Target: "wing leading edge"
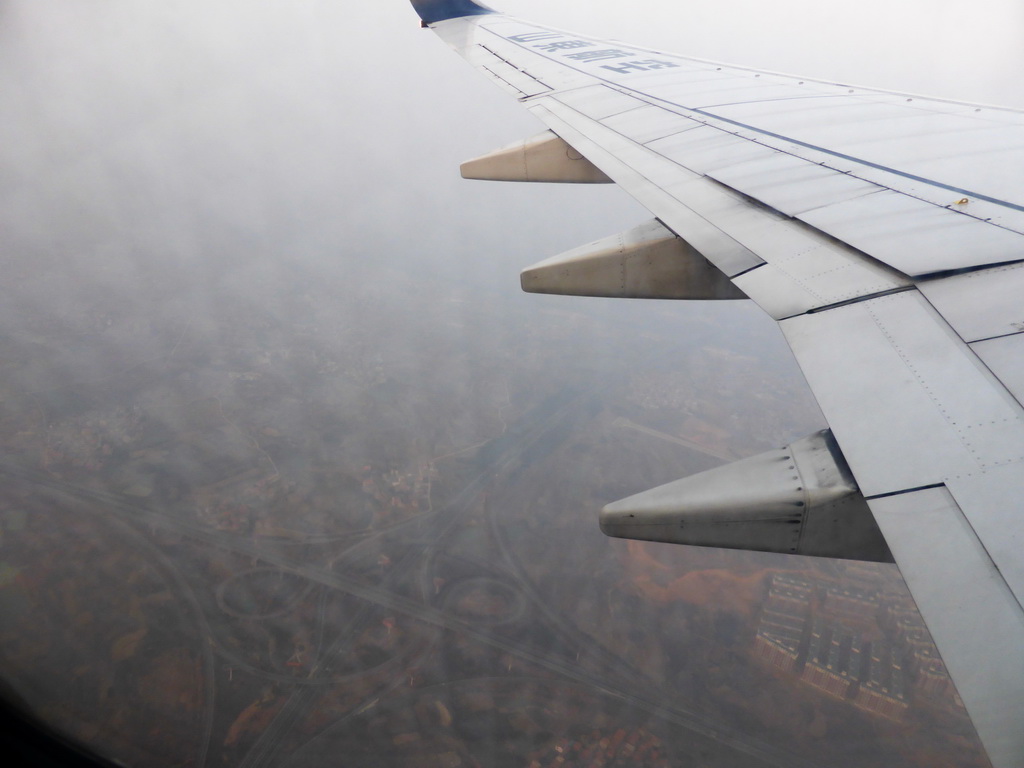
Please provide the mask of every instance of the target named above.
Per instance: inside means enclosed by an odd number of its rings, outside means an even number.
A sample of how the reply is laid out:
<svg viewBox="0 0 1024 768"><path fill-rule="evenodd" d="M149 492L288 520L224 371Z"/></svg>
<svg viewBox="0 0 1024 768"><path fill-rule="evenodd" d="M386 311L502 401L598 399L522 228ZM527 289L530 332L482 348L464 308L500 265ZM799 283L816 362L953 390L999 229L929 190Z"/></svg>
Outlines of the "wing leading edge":
<svg viewBox="0 0 1024 768"><path fill-rule="evenodd" d="M548 291L593 295L751 298L779 323L832 429L783 449L637 495L606 507L601 524L608 534L662 541L897 561L995 767L1024 765L1024 568L1018 555L1024 542L1024 332L1018 297L1024 294L1024 188L1014 170L1024 162L1024 113L827 83L690 59L550 29L503 15L469 0L413 0L425 24L532 113L586 166L589 180L613 180L651 211L657 222L644 226L680 240L672 255L648 260L630 233L548 261L540 278ZM539 174L549 181L576 181L582 166L562 160ZM666 259L705 264L698 270L666 267ZM736 294L707 286L731 280ZM539 280L535 271L526 271L524 288Z"/></svg>

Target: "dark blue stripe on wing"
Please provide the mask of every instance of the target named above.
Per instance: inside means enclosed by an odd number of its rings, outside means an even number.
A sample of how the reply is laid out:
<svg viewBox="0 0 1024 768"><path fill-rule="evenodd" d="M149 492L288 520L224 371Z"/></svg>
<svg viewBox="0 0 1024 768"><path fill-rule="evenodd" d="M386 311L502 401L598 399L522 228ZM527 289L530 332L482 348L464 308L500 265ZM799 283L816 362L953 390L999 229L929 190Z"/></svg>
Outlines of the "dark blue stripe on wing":
<svg viewBox="0 0 1024 768"><path fill-rule="evenodd" d="M432 23L449 19L467 16L490 14L495 11L472 0L412 0L413 7L425 23Z"/></svg>

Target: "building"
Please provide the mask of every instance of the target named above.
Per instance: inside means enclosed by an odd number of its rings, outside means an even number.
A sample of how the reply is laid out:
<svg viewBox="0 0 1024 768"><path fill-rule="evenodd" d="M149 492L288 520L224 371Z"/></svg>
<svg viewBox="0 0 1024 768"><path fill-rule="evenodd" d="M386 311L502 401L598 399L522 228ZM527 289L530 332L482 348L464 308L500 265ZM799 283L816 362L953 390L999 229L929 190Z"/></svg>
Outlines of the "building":
<svg viewBox="0 0 1024 768"><path fill-rule="evenodd" d="M803 682L835 698L850 702L864 710L889 719L900 720L908 708L908 676L904 668L903 658L912 659L913 674L928 691L941 692L948 677L917 611L900 600L883 600L876 590L834 585L817 592L810 581L798 576L778 574L771 579L754 642L754 653L776 668L797 674ZM879 634L878 621L887 626L886 635L895 642L876 640Z"/></svg>
<svg viewBox="0 0 1024 768"><path fill-rule="evenodd" d="M849 620L875 621L879 606L878 591L838 585L833 585L825 589L822 607L826 612L842 616Z"/></svg>
<svg viewBox="0 0 1024 768"><path fill-rule="evenodd" d="M895 648L889 645L875 644L870 655L865 673L861 677L861 683L853 699L853 703L860 708L893 720L900 720L908 708L906 679L902 665L899 661Z"/></svg>
<svg viewBox="0 0 1024 768"><path fill-rule="evenodd" d="M786 671L794 671L798 665L813 596L813 588L809 581L801 577L784 574L778 574L772 577L755 640L755 653L772 665Z"/></svg>

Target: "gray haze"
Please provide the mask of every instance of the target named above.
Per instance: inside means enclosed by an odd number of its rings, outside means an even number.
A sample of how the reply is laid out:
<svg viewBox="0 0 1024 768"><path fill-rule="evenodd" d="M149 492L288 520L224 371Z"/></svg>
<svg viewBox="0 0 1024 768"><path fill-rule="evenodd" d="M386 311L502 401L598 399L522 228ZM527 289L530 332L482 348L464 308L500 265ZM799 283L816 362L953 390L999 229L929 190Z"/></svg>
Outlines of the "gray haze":
<svg viewBox="0 0 1024 768"><path fill-rule="evenodd" d="M345 764L419 766L593 764L601 753L652 765L984 765L974 734L949 690L919 696L900 721L875 717L758 661L753 650L767 584L791 574L823 592L847 582L894 604L908 600L894 569L610 541L597 531L596 509L615 498L787 442L823 424L775 326L753 306L622 302L522 295L517 271L539 259L641 222L649 216L618 189L464 183L458 162L541 130L537 122L420 27L406 0L287 2L283 0L0 0L0 473L0 672L14 694L59 728L130 764L219 765ZM833 7L809 0L609 3L496 0L496 6L529 19L711 59L941 96L1022 106L1024 13L1017 2L870 1Z"/></svg>

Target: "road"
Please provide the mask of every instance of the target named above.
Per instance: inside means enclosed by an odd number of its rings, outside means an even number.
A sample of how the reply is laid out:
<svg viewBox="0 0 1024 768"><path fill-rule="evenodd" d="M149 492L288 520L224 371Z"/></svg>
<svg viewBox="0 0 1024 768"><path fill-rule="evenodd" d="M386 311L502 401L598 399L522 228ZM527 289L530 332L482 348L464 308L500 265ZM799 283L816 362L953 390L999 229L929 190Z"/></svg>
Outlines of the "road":
<svg viewBox="0 0 1024 768"><path fill-rule="evenodd" d="M787 751L741 733L681 706L669 691L639 675L625 660L602 648L573 625L545 607L533 614L534 622L560 638L565 653L554 653L502 636L500 629L469 621L429 602L429 594L417 599L396 591L394 581L411 570L431 563L438 552L447 551L450 538L477 506L485 490L499 479L505 482L546 456L567 438L590 412L587 393L563 392L549 399L477 452L477 471L445 506L406 524L416 545L389 568L390 576L373 585L321 564L301 562L248 537L202 527L182 509L164 508L99 491L68 485L43 473L0 461L0 473L82 502L106 520L111 512L119 524L141 532L153 527L250 559L252 563L298 576L313 584L365 601L365 606L341 629L335 628L306 680L280 675L269 678L295 684L291 696L247 753L241 765L247 768L280 764L287 735L318 698L318 675L349 650L351 639L371 609L381 609L472 640L568 681L617 699L647 713L769 766L811 766L809 762ZM544 605L500 533L491 526L513 573L506 586L527 596L535 607ZM178 574L173 578L179 594L198 614L210 648L238 664L223 647L184 579ZM608 676L591 671L587 662L597 660L603 668L618 668L620 673ZM209 748L207 732L198 765L205 765ZM395 531L390 529L361 538L360 542ZM217 693L212 687L208 691L211 709ZM372 703L370 698L352 712L357 712ZM162 560L162 567L173 572L174 566ZM392 688L406 678L400 672ZM576 651L582 654L578 661L571 660Z"/></svg>

